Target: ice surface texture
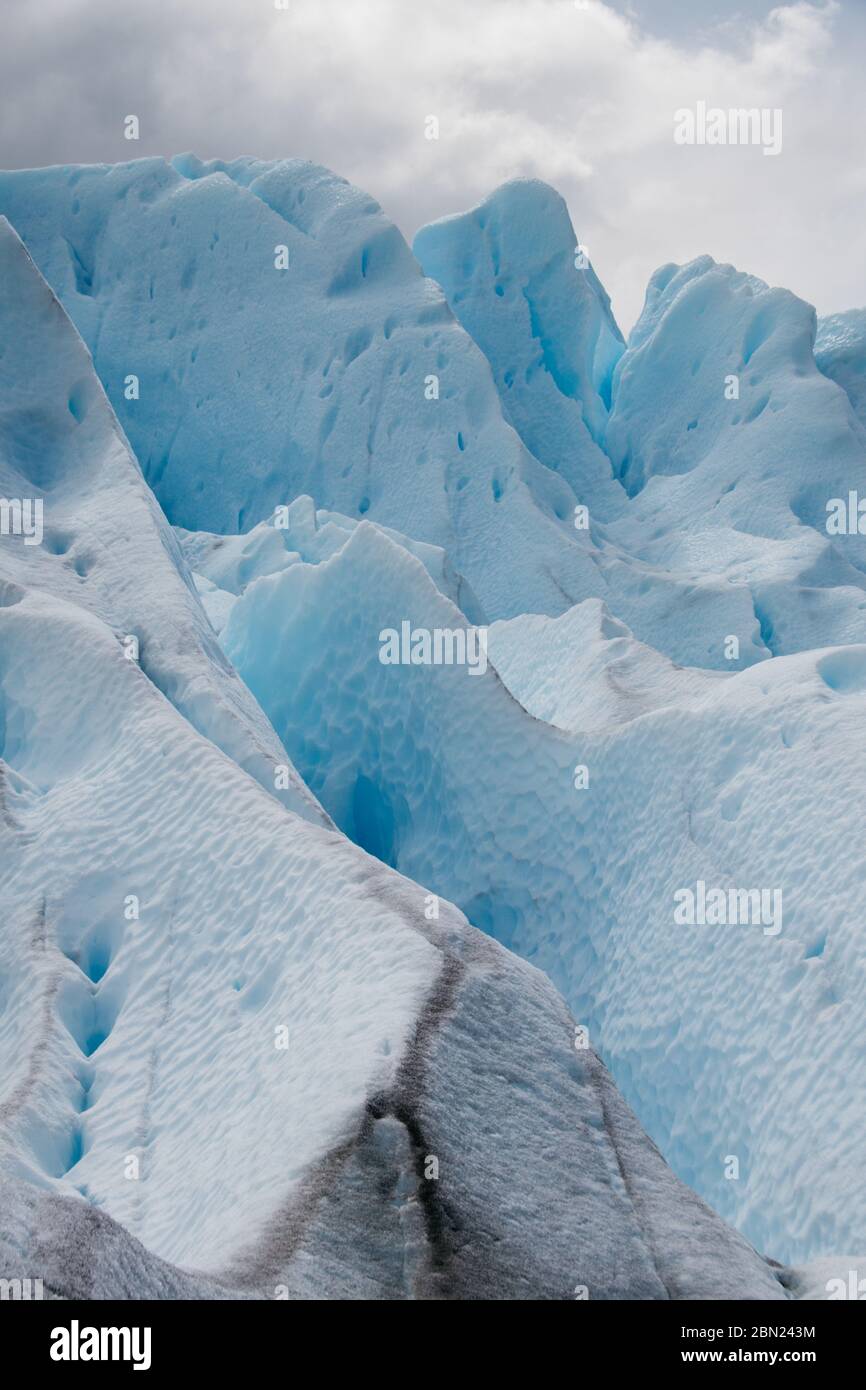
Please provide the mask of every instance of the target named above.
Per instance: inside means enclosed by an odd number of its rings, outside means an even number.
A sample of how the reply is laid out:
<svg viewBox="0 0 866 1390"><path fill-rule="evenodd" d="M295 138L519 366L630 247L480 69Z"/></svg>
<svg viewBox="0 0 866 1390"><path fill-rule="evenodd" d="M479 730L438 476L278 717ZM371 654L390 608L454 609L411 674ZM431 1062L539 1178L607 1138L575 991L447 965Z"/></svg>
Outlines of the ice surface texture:
<svg viewBox="0 0 866 1390"><path fill-rule="evenodd" d="M864 537L826 533L824 502L865 485L860 320L816 326L808 305L707 258L659 271L627 345L557 194L532 180L508 184L475 210L422 230L412 254L378 205L335 175L302 161L209 163L183 158L0 175L0 226L0 490L45 499L45 543L0 540L0 1050L0 1263L26 1278L38 1257L55 1294L224 1297L576 1297L783 1297L815 1287L809 1269L789 1278L755 1252L798 1262L866 1246L862 1137L866 1073L860 859L866 687ZM406 620L428 629L489 622L489 670L382 665L379 633ZM675 925L674 892L697 883L783 891L784 929ZM617 1077L577 1041L584 1026Z"/></svg>
<svg viewBox="0 0 866 1390"><path fill-rule="evenodd" d="M816 362L822 372L845 389L860 421L866 426L866 309L857 309L819 320L815 351Z"/></svg>
<svg viewBox="0 0 866 1390"><path fill-rule="evenodd" d="M4 336L0 370L0 497L41 499L44 513L44 544L30 545L11 535L0 545L0 576L23 579L64 600L82 602L112 628L119 641L126 636L137 638L141 668L194 725L253 775L273 790L273 763L287 761L270 725L224 658L202 611L171 531L144 480L93 369L88 352L8 223L0 218L0 319ZM321 822L322 813L294 773L287 791L275 792L292 808Z"/></svg>
<svg viewBox="0 0 866 1390"><path fill-rule="evenodd" d="M786 1257L845 1247L866 1224L866 1184L858 1159L861 1141L866 984L859 907L864 882L857 816L866 774L866 749L859 731L866 716L866 647L780 658L735 675L678 671L588 605L558 620L525 618L493 627L488 645L493 666L480 678L463 667L388 666L379 661L379 633L407 616L416 628L453 628L463 621L417 560L365 522L325 564L296 566L255 581L235 604L223 633L226 651L269 715L310 786L344 831L378 857L457 903L472 921L545 970L602 1047L625 1094L677 1170L760 1247ZM760 925L677 926L674 893L699 881L727 888L780 888L785 908L781 935L765 935ZM553 632L566 626L581 641L559 660L560 690L551 674ZM739 1155L741 1180L725 1179L725 1155ZM575 768L588 768L589 788L575 790ZM510 695L494 669L499 651Z"/></svg>
<svg viewBox="0 0 866 1390"><path fill-rule="evenodd" d="M440 288L424 278L403 239L373 200L330 172L300 160L201 164L191 158L144 160L125 166L33 171L0 175L0 204L78 327L152 488L172 524L220 533L246 531L303 493L319 506L356 518L367 516L422 541L445 547L491 617L511 616L528 604L542 611L562 612L572 592L582 597L595 569L571 523L573 498L566 483L535 460L503 418L487 361L454 319ZM140 399L127 401L124 384L130 372L140 378ZM425 382L438 378L439 400L426 399ZM275 268L279 247L286 247L288 269Z"/></svg>
<svg viewBox="0 0 866 1390"><path fill-rule="evenodd" d="M629 1112L593 1053L574 1049L575 1025L545 976L477 932L448 904L428 923L426 891L383 866L330 827L308 793L290 810L241 765L261 724L275 764L286 754L218 651L170 533L145 488L78 336L17 239L5 225L0 234L4 488L45 493L48 545L28 547L22 537L4 537L0 616L0 778L3 928L0 934L0 1265L5 1278L42 1278L51 1297L573 1297L579 1285L595 1297L786 1296L774 1270L675 1178ZM297 544L327 546L328 527L351 538L352 524L316 519L303 505L292 512ZM120 638L127 628L140 632L145 661L128 660Z"/></svg>
<svg viewBox="0 0 866 1390"><path fill-rule="evenodd" d="M703 257L684 267L665 266L652 277L643 313L624 352L619 348L606 297L591 269L573 264L578 242L561 199L542 183L522 180L499 190L478 208L423 228L413 243L423 265L443 286L456 315L490 357L504 411L540 460L567 477L580 501L589 505L605 586L593 590L638 636L681 662L724 669L722 635L739 635L741 663L836 642L866 641L866 535L828 536L826 502L857 490L866 498L866 434L846 394L818 370L812 351L816 329L814 310L791 294ZM864 363L862 316L846 329L847 356L837 350L838 371L823 368L847 386Z"/></svg>

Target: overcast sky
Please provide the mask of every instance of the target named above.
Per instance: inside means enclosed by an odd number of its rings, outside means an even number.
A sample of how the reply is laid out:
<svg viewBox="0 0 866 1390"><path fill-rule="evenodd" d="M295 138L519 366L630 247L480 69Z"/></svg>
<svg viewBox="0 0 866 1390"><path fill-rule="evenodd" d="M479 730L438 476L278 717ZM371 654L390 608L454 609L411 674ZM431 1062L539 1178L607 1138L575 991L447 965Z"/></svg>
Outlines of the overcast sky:
<svg viewBox="0 0 866 1390"><path fill-rule="evenodd" d="M523 173L547 179L565 195L577 230L626 330L640 311L647 279L658 265L707 253L797 292L824 313L866 303L866 83L866 0L807 0L773 6L762 0L608 0L428 0L290 0L284 12L269 0L5 0L0 11L0 165L7 167L116 160L193 150L201 156L304 156L326 164L373 194L409 238L424 221L473 205L505 178ZM674 112L702 101L712 106L782 108L783 149L776 159L751 146L685 147L673 143ZM123 139L123 118L137 114L142 134L138 143ZM431 114L440 120L440 140L425 140L424 121Z"/></svg>

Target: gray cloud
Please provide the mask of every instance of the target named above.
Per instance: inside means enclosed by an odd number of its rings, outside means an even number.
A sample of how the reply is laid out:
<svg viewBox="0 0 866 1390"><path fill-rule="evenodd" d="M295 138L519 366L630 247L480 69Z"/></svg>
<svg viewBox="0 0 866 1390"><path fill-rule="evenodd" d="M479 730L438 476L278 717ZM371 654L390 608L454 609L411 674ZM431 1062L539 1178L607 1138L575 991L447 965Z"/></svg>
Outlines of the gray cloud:
<svg viewBox="0 0 866 1390"><path fill-rule="evenodd" d="M328 165L375 195L408 236L424 221L474 204L504 178L531 173L558 186L626 327L639 311L648 277L659 264L706 252L798 292L824 312L866 302L862 71L866 42L861 10L821 0L770 7L759 0L742 0L737 16L713 0L639 0L579 9L573 0L458 0L291 0L282 12L269 0L197 0L129 6L110 0L7 0L0 71L1 162L5 167L116 160L192 149L203 157L302 155ZM702 99L713 105L781 107L785 147L776 160L751 147L679 148L672 140L673 111ZM123 139L123 117L133 112L141 119L141 141ZM440 120L440 140L424 139L424 118L434 113Z"/></svg>

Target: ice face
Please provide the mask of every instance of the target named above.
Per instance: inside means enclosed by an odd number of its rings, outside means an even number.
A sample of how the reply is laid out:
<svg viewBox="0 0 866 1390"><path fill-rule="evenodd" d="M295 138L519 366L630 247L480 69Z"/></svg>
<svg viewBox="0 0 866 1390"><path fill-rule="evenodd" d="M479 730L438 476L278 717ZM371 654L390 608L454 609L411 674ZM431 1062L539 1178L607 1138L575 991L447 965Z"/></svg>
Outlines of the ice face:
<svg viewBox="0 0 866 1390"><path fill-rule="evenodd" d="M428 272L441 280L454 313L490 357L504 411L535 455L566 477L590 514L590 534L601 549L605 587L593 591L639 637L679 662L727 669L722 650L726 636L737 635L741 663L836 642L864 641L864 533L828 526L828 504L853 492L866 500L866 435L841 385L849 387L855 406L861 401L862 315L828 321L815 364L815 311L791 294L703 257L684 267L665 266L651 278L644 311L623 352L607 301L575 234L561 199L536 180L507 185L472 212L433 224L416 235L415 250ZM676 610L677 624L664 619L665 601Z"/></svg>
<svg viewBox="0 0 866 1390"><path fill-rule="evenodd" d="M531 611L556 615L586 598L599 597L639 636L679 662L723 666L721 647L706 636L720 630L739 633L743 665L767 655L748 586L648 564L596 528L596 502L616 510L626 495L595 440L605 434L611 371L623 345L593 271L574 269L573 233L560 199L542 184L516 185L495 199L504 256L533 245L527 223L549 228L547 241L501 302L485 280L479 288L509 318L521 310L497 357L498 392L487 359L451 312L440 287L423 276L398 232L369 197L327 171L302 161L209 163L185 159L0 174L0 201L93 352L96 370L168 519L183 529L231 534L250 531L304 493L321 509L376 522L414 540L440 547L487 622ZM514 390L525 406L503 416L505 364L513 342L527 387ZM464 258L476 257L477 224L469 220ZM587 528L576 513L589 500L594 505ZM276 247L285 247L289 265L278 269ZM498 337L481 337L492 353Z"/></svg>
<svg viewBox="0 0 866 1390"><path fill-rule="evenodd" d="M0 550L0 1056L0 1269L4 1278L29 1278L35 1267L55 1295L74 1297L574 1298L580 1288L593 1297L785 1297L771 1267L672 1175L627 1108L547 978L469 926L457 909L369 856L338 832L299 782L274 731L216 646L178 546L145 485L74 328L6 224L0 226L0 294L3 487L11 494L38 491L46 506L43 544L5 533ZM220 536L181 537L188 556L237 593L200 579L239 605L261 584L330 567L368 532L417 567L435 594L449 573L442 553L299 501L280 539L261 533L219 546ZM284 761L291 776L284 804L260 771Z"/></svg>
<svg viewBox="0 0 866 1390"><path fill-rule="evenodd" d="M6 223L0 224L0 483L6 492L0 553L0 792L2 818L0 1047L12 1060L0 1091L0 1252L13 1262L38 1249L66 1291L313 1297L619 1297L784 1297L777 1274L679 1179L771 1256L801 1260L862 1246L866 1192L858 1177L864 1084L859 842L866 659L862 536L857 523L866 436L858 418L859 328L822 329L816 366L809 306L708 259L659 271L627 346L557 194L532 180L508 185L472 212L425 229L415 243L428 280L376 203L331 173L301 161L204 163L184 158L0 175L0 196L45 278ZM835 496L854 526L828 531L825 502ZM630 1103L679 1175L675 1179L628 1109Z"/></svg>
<svg viewBox="0 0 866 1390"><path fill-rule="evenodd" d="M0 212L6 212L93 352L97 372L169 521L187 529L229 533L247 531L304 493L318 505L356 519L366 516L421 541L443 547L491 617L512 616L527 602L541 611L560 612L597 580L586 541L571 525L574 499L566 483L532 457L503 418L489 366L477 347L454 319L439 287L423 277L405 242L372 199L328 171L300 160L203 164L191 159L37 171L0 175Z"/></svg>
<svg viewBox="0 0 866 1390"><path fill-rule="evenodd" d="M601 600L587 600L557 618L529 614L491 626L487 645L492 663L507 687L528 713L566 731L585 732L627 722L653 710L670 706L690 707L699 703L732 674L680 667L647 645L637 642L626 626L611 617Z"/></svg>
<svg viewBox="0 0 866 1390"><path fill-rule="evenodd" d="M866 309L856 309L819 320L815 349L815 360L821 371L845 390L861 423L866 425Z"/></svg>
<svg viewBox="0 0 866 1390"><path fill-rule="evenodd" d="M473 679L466 666L382 664L379 634L408 618L414 630L445 631L466 623L414 556L365 523L325 565L301 564L254 581L235 603L222 634L226 652L265 709L307 781L341 828L371 853L458 904L470 921L545 970L602 1049L630 1103L676 1170L758 1246L784 1258L806 1258L826 1247L839 1249L866 1223L866 1185L852 1180L861 1120L849 1097L866 1082L858 1040L866 1024L859 919L858 828L849 815L866 777L859 723L866 715L866 648L857 646L778 659L729 676L675 668L590 602L555 620L529 616L491 627L486 675ZM678 921L677 894L698 886L761 893L779 916ZM811 1040L807 1055L790 1040L800 1031Z"/></svg>
<svg viewBox="0 0 866 1390"><path fill-rule="evenodd" d="M609 530L620 544L650 563L748 585L765 648L774 655L865 639L863 597L866 538L854 528L841 535L829 518L833 500L866 493L866 435L845 393L818 370L812 352L815 335L815 312L795 296L705 258L681 268L668 266L652 277L643 314L616 369L606 445L614 468L633 500Z"/></svg>
<svg viewBox="0 0 866 1390"><path fill-rule="evenodd" d="M3 575L24 581L67 601L83 605L112 627L119 645L126 639L137 644L137 664L196 727L276 795L289 808L322 824L327 820L292 769L284 789L274 790L273 764L289 762L266 719L224 658L204 617L171 530L148 488L94 371L90 355L7 221L0 219L0 308L7 345L0 364L3 409L0 420L0 496L33 499L43 503L44 543L33 547L4 536L0 556Z"/></svg>
<svg viewBox="0 0 866 1390"><path fill-rule="evenodd" d="M564 201L553 189L538 180L514 180L467 214L446 218L419 231L412 247L425 272L442 286L457 318L480 346L491 364L504 413L536 457L567 479L575 493L601 520L620 508L623 498L604 452L612 374L625 345L610 310L609 299L593 271L588 252L574 233Z"/></svg>

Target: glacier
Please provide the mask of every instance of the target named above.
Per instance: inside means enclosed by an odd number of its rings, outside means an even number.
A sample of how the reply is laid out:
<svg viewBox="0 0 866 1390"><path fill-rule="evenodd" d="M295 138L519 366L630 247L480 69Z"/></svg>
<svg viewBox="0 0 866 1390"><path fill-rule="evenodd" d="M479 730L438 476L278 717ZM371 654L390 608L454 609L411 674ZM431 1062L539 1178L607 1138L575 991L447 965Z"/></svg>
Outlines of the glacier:
<svg viewBox="0 0 866 1390"><path fill-rule="evenodd" d="M828 535L825 501L857 489L866 497L866 434L848 395L821 356L814 310L791 294L703 257L684 267L662 266L649 283L644 310L623 352L617 349L607 303L590 267L576 269L573 254L578 242L561 199L543 185L529 180L506 186L480 207L421 229L413 245L425 269L441 283L459 320L490 356L504 410L529 447L551 468L565 471L593 516L593 537L606 561L627 556L629 575L642 574L637 616L611 583L596 594L641 638L682 664L726 669L721 647L729 634L738 637L741 664L823 645L864 641L864 537ZM675 605L680 632L672 639L648 610L655 594ZM849 323L845 378L849 381L864 357ZM556 344L573 364L570 375L556 364ZM608 477L599 479L600 461L592 443L603 446ZM583 362L571 344L578 331L583 335ZM545 228L544 237L527 234L527 226Z"/></svg>
<svg viewBox="0 0 866 1390"><path fill-rule="evenodd" d="M866 425L866 310L859 308L818 320L815 348L815 361L821 371L845 390L860 422Z"/></svg>
<svg viewBox="0 0 866 1390"><path fill-rule="evenodd" d="M24 561L40 588L73 601L86 585L89 607L121 637L135 638L139 648L139 664L153 682L205 734L258 779L273 788L272 764L285 759L270 726L226 661L195 598L191 577L181 562L176 540L148 489L94 371L89 354L40 278L21 269L29 257L6 219L0 220L0 308L6 328L4 397L0 429L3 496L15 498L45 493L49 519L42 546L16 545L15 576ZM317 820L322 813L295 774L282 796L287 805ZM1 573L11 578L10 536L0 552ZM57 337L58 351L46 352L46 343Z"/></svg>
<svg viewBox="0 0 866 1390"><path fill-rule="evenodd" d="M820 321L796 296L705 258L654 275L642 317L625 341L559 194L535 180L512 181L475 208L421 229L411 250L375 201L333 173L302 160L208 162L182 157L0 174L0 494L43 504L44 537L0 534L0 1056L0 1276L44 1275L52 1298L823 1298L848 1249L866 1249L864 951L860 922L866 649L863 536L827 530L825 503L866 488L862 310ZM407 621L424 632L484 633L487 667L382 663L382 633ZM678 922L676 896L696 887L780 893L780 922Z"/></svg>
<svg viewBox="0 0 866 1390"><path fill-rule="evenodd" d="M221 636L228 655L259 700L308 783L341 828L369 852L457 903L471 921L544 969L600 1044L627 1098L681 1174L761 1247L794 1259L791 1230L806 1251L862 1225L866 1192L859 1164L860 1120L847 1097L863 1085L863 956L857 915L864 874L850 813L866 774L860 726L866 713L866 648L858 646L783 658L732 675L659 669L627 633L607 638L625 656L599 650L595 678L583 646L569 649L585 703L550 726L525 686L545 673L554 690L570 667L544 652L545 633L523 633L517 659L511 627L531 624L522 618L490 629L488 673L472 680L464 668L383 666L377 636L407 613L419 628L450 628L462 619L416 559L365 522L335 557L256 580L235 604ZM777 940L752 927L684 929L674 921L674 892L699 882L783 889L784 931ZM725 1154L739 1155L749 1181L726 1180ZM601 614L576 613L603 644ZM811 1039L806 1053L790 1043L799 1028ZM618 712L601 725L597 711L604 700ZM576 768L587 768L589 785L575 789ZM631 664L631 687L615 662ZM504 676L495 667L502 642Z"/></svg>
<svg viewBox="0 0 866 1390"><path fill-rule="evenodd" d="M367 516L425 542L450 548L458 568L490 613L511 617L526 594L546 611L567 605L540 555L553 555L565 582L579 588L593 565L570 524L570 489L534 459L502 417L487 362L454 320L440 289L424 278L400 234L370 198L322 168L298 160L269 165L247 160L225 165L182 158L76 170L11 173L0 177L0 204L79 329L149 483L171 522L191 530L244 532L305 492L321 507L356 517ZM126 400L129 375L139 378L139 399ZM438 380L438 400L424 395L428 376ZM290 262L284 271L274 265L283 246Z"/></svg>
<svg viewBox="0 0 866 1390"><path fill-rule="evenodd" d="M721 624L742 634L744 662L764 655L749 589L653 569L623 554L616 543L574 528L574 508L582 504L564 473L533 454L502 411L490 364L452 313L440 285L424 277L401 237L373 200L324 169L301 161L221 163L182 158L70 169L0 174L0 205L79 330L153 491L170 522L187 530L246 532L304 493L323 509L375 522L444 549L490 621L529 610L557 614L586 598L617 594L619 615L643 638L688 664L707 660L706 632ZM605 412L603 379L609 366L596 368L602 394L586 379L600 432ZM607 326L599 361L616 356L617 335ZM590 437L579 444L601 466L600 454ZM288 267L276 269L275 248L286 248Z"/></svg>

